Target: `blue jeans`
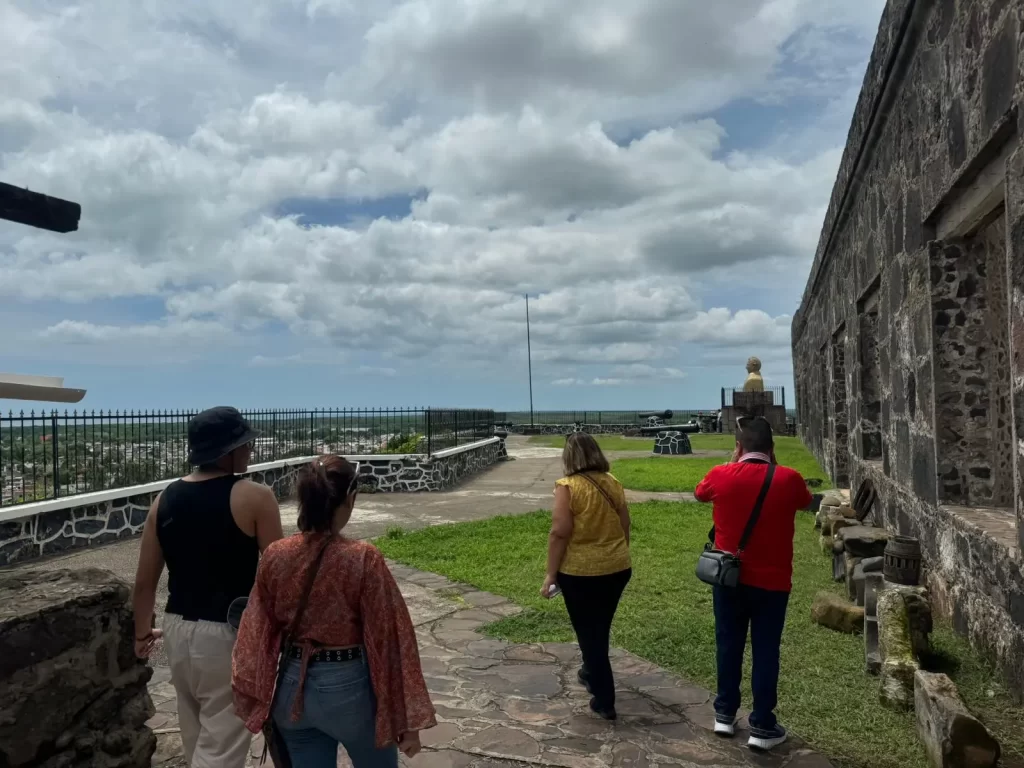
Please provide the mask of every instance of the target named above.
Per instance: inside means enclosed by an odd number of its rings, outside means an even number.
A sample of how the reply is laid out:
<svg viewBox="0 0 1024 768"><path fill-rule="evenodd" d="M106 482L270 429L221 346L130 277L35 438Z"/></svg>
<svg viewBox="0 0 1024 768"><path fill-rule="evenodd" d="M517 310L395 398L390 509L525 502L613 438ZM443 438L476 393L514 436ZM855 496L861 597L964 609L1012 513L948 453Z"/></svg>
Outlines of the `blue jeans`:
<svg viewBox="0 0 1024 768"><path fill-rule="evenodd" d="M717 717L728 722L735 717L740 705L743 658L749 628L751 637L753 706L749 721L751 728L770 730L777 724L775 712L780 665L780 648L789 597L789 593L741 585L736 588L715 586L713 591L716 631L718 692L714 705Z"/></svg>
<svg viewBox="0 0 1024 768"><path fill-rule="evenodd" d="M290 716L299 681L300 661L291 659L286 668L274 711L274 721L286 744L295 768L336 768L339 743L343 746L355 768L397 768L398 758L396 745L380 749L375 747L375 725L376 703L365 658L355 661L310 663L304 687L304 710L298 721L292 723Z"/></svg>

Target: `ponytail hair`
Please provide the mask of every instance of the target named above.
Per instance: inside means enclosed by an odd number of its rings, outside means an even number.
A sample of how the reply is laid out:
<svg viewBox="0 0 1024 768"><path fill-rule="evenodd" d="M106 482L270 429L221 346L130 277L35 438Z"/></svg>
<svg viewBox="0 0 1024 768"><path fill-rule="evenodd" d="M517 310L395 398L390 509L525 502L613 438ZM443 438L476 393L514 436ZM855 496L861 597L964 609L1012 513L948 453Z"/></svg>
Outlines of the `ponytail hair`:
<svg viewBox="0 0 1024 768"><path fill-rule="evenodd" d="M298 509L298 528L304 532L329 532L333 525L335 512L357 488L357 478L356 467L344 458L336 455L327 455L311 461L300 473L297 487Z"/></svg>

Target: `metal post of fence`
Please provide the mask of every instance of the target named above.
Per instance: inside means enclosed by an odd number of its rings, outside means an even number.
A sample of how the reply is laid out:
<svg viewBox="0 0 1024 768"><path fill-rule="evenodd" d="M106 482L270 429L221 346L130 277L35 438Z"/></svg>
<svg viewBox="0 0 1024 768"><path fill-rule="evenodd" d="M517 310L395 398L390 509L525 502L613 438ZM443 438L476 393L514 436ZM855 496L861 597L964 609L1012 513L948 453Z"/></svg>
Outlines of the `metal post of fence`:
<svg viewBox="0 0 1024 768"><path fill-rule="evenodd" d="M310 455L312 456L316 455L315 447L314 442L314 426L315 412L310 410Z"/></svg>
<svg viewBox="0 0 1024 768"><path fill-rule="evenodd" d="M453 410L454 416L454 445L456 448L459 444L458 412L459 413L458 409Z"/></svg>
<svg viewBox="0 0 1024 768"><path fill-rule="evenodd" d="M785 390L785 386L781 387L781 392L782 406L785 410L786 405Z"/></svg>
<svg viewBox="0 0 1024 768"><path fill-rule="evenodd" d="M53 465L54 489L54 497L60 496L60 479L58 435L58 421L56 411L51 413L51 437Z"/></svg>
<svg viewBox="0 0 1024 768"><path fill-rule="evenodd" d="M427 451L428 455L433 455L433 450L431 416L432 409L428 407L425 411L425 427L427 446Z"/></svg>

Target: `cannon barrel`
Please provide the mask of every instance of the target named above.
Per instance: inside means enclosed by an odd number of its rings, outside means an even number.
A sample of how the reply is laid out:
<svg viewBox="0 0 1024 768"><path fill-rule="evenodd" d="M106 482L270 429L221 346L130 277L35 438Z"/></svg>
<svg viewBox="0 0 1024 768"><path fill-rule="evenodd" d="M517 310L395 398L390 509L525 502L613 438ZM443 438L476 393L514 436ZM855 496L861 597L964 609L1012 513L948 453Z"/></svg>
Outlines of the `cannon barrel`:
<svg viewBox="0 0 1024 768"><path fill-rule="evenodd" d="M666 425L646 427L640 427L641 434L645 436L654 436L662 432L671 431L675 431L687 434L695 434L700 432L700 425L696 423L687 423L689 424Z"/></svg>
<svg viewBox="0 0 1024 768"><path fill-rule="evenodd" d="M509 421L501 421L496 423L495 421L494 426L498 428L511 429L513 426L513 422Z"/></svg>
<svg viewBox="0 0 1024 768"><path fill-rule="evenodd" d="M673 411L669 410L657 412L642 412L638 413L638 417L643 418L650 418L652 417L662 419L670 419L674 416Z"/></svg>

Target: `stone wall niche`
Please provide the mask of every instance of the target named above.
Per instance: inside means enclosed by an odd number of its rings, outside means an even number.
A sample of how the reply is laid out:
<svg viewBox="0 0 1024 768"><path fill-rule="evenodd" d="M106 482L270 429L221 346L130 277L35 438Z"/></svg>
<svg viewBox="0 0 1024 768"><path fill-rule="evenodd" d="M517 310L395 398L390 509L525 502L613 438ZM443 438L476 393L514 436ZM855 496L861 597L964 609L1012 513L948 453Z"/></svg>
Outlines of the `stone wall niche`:
<svg viewBox="0 0 1024 768"><path fill-rule="evenodd" d="M859 311L860 403L860 420L861 458L871 461L881 461L883 428L881 422L882 387L879 360L879 307L877 286L874 286L860 303Z"/></svg>
<svg viewBox="0 0 1024 768"><path fill-rule="evenodd" d="M32 570L0 574L0 665L0 766L58 768L65 766L95 766L105 768L148 768L156 747L156 736L145 724L155 711L146 687L153 671L133 654L134 623L129 607L129 588L105 570L52 571Z"/></svg>
<svg viewBox="0 0 1024 768"><path fill-rule="evenodd" d="M959 506L1011 508L1014 502L1013 483L1013 435L1009 349L1009 305L1006 251L1006 216L1001 206L980 228L968 236L933 242L929 247L932 293L935 394L939 496L942 502Z"/></svg>
<svg viewBox="0 0 1024 768"><path fill-rule="evenodd" d="M832 476L837 487L846 487L849 483L849 422L848 417L846 351L847 335L844 327L833 336L830 353L832 369L831 374L831 387L830 434L834 442L835 458L834 470Z"/></svg>

